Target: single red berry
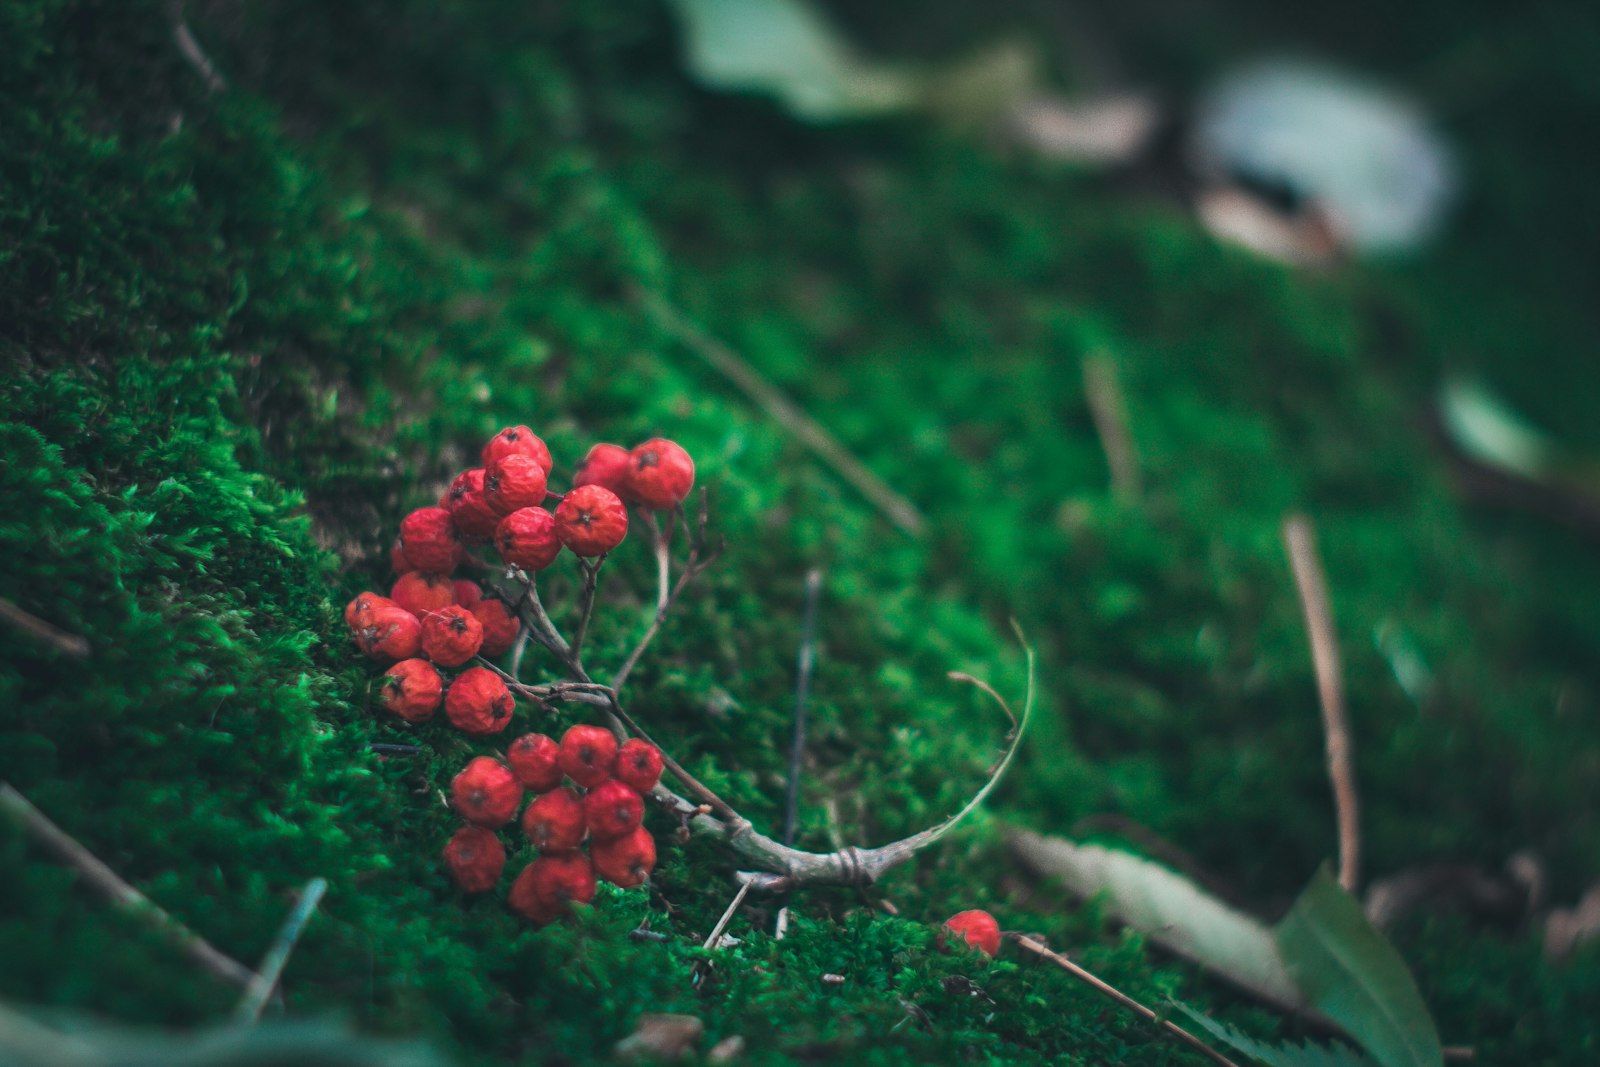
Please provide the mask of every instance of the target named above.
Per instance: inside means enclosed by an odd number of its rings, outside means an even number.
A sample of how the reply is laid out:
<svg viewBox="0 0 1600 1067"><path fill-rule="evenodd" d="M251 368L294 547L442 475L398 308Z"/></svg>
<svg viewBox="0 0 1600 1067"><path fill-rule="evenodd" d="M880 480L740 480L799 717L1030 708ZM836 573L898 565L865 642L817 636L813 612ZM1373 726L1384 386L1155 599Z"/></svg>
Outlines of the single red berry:
<svg viewBox="0 0 1600 1067"><path fill-rule="evenodd" d="M538 874L533 863L528 865L516 878L508 894L508 906L536 926L542 927L557 922L565 909L553 901L547 901L538 895Z"/></svg>
<svg viewBox="0 0 1600 1067"><path fill-rule="evenodd" d="M563 546L556 533L556 519L550 512L540 507L523 507L512 512L500 521L495 534L494 543L502 558L508 564L532 572L541 571L555 561Z"/></svg>
<svg viewBox="0 0 1600 1067"><path fill-rule="evenodd" d="M641 826L626 835L610 841L596 842L591 845L590 856L596 875L622 888L631 888L642 884L654 868L656 861L655 841L647 829Z"/></svg>
<svg viewBox="0 0 1600 1067"><path fill-rule="evenodd" d="M444 858L454 880L463 891L469 893L481 893L492 889L501 877L506 859L506 853L503 845L495 833L480 826L469 825L461 828L454 834L444 849Z"/></svg>
<svg viewBox="0 0 1600 1067"><path fill-rule="evenodd" d="M483 589L477 582L467 579L457 579L452 582L452 587L455 599L455 603L471 611L483 600Z"/></svg>
<svg viewBox="0 0 1600 1067"><path fill-rule="evenodd" d="M452 779L451 792L454 809L471 823L491 829L502 827L514 818L525 791L508 766L493 758L480 756L473 759Z"/></svg>
<svg viewBox="0 0 1600 1067"><path fill-rule="evenodd" d="M450 722L463 732L473 736L488 736L503 731L513 716L515 701L505 684L497 674L483 667L474 667L462 672L450 685L445 697L445 711Z"/></svg>
<svg viewBox="0 0 1600 1067"><path fill-rule="evenodd" d="M663 768L663 760L660 750L655 746L639 738L629 738L619 749L614 773L616 778L641 795L648 794L659 782Z"/></svg>
<svg viewBox="0 0 1600 1067"><path fill-rule="evenodd" d="M390 598L401 607L422 619L431 613L456 603L454 584L447 575L421 571L412 571L400 576L391 590Z"/></svg>
<svg viewBox="0 0 1600 1067"><path fill-rule="evenodd" d="M485 492L486 471L482 468L475 468L462 473L453 481L441 505L449 510L453 521L462 538L473 543L486 542L491 538L500 516L490 505Z"/></svg>
<svg viewBox="0 0 1600 1067"><path fill-rule="evenodd" d="M398 576L416 569L407 559L404 552L398 537L390 550L390 561L392 570Z"/></svg>
<svg viewBox="0 0 1600 1067"><path fill-rule="evenodd" d="M481 455L482 466L487 469L497 460L511 454L525 455L536 460L548 475L553 466L553 461L547 445L524 424L503 429L484 446Z"/></svg>
<svg viewBox="0 0 1600 1067"><path fill-rule="evenodd" d="M582 788L590 788L611 777L617 756L617 742L609 731L601 727L590 725L577 725L568 729L561 740L558 761L563 772Z"/></svg>
<svg viewBox="0 0 1600 1067"><path fill-rule="evenodd" d="M632 464L632 455L628 450L616 444L602 443L592 447L577 468L572 484L574 488L592 484L599 485L610 490L621 498L628 498L628 479Z"/></svg>
<svg viewBox="0 0 1600 1067"><path fill-rule="evenodd" d="M547 495L547 473L537 460L527 456L513 454L500 459L486 469L484 487L485 497L492 509L502 517L520 508L540 506Z"/></svg>
<svg viewBox="0 0 1600 1067"><path fill-rule="evenodd" d="M587 835L584 802L575 791L566 786L545 793L535 798L524 811L521 823L524 832L530 841L542 852L558 852L577 848Z"/></svg>
<svg viewBox="0 0 1600 1067"><path fill-rule="evenodd" d="M386 598L379 598L370 611L361 614L352 630L355 643L360 650L373 659L394 661L417 657L421 647L421 626L415 616Z"/></svg>
<svg viewBox="0 0 1600 1067"><path fill-rule="evenodd" d="M491 658L501 656L512 647L520 630L520 624L503 602L497 599L482 599L470 609L479 622L484 636L479 651L480 655Z"/></svg>
<svg viewBox="0 0 1600 1067"><path fill-rule="evenodd" d="M379 702L384 708L410 723L421 723L431 719L441 703L444 687L443 680L436 668L422 658L412 658L398 662L389 668L383 677L379 691Z"/></svg>
<svg viewBox="0 0 1600 1067"><path fill-rule="evenodd" d="M388 599L375 592L369 591L360 594L349 602L344 609L343 618L346 626L352 629L357 628L359 619L371 612L376 605L381 602L388 602Z"/></svg>
<svg viewBox="0 0 1600 1067"><path fill-rule="evenodd" d="M614 840L630 833L641 824L643 816L643 803L639 793L613 777L591 788L583 800L585 817L592 838L597 841Z"/></svg>
<svg viewBox="0 0 1600 1067"><path fill-rule="evenodd" d="M612 491L596 484L575 488L566 494L555 511L555 530L560 541L581 557L593 557L603 555L616 547L626 536L628 524L627 510L620 498Z"/></svg>
<svg viewBox="0 0 1600 1067"><path fill-rule="evenodd" d="M595 875L589 857L579 852L564 852L541 856L526 867L513 884L508 901L513 909L538 925L545 925L555 921L569 911L571 903L589 903L593 898L596 887Z"/></svg>
<svg viewBox="0 0 1600 1067"><path fill-rule="evenodd" d="M632 499L652 510L670 510L680 505L687 497L694 483L695 471L693 460L682 447L667 439L655 438L631 449L631 465L628 473L627 488Z"/></svg>
<svg viewBox="0 0 1600 1067"><path fill-rule="evenodd" d="M461 548L458 533L448 511L439 507L425 507L413 511L401 522L400 541L406 560L419 570L449 574L459 561Z"/></svg>
<svg viewBox="0 0 1600 1067"><path fill-rule="evenodd" d="M555 740L543 734L531 733L517 738L507 750L508 763L521 782L529 789L537 793L546 793L558 787L561 783L564 773L559 764L559 746Z"/></svg>
<svg viewBox="0 0 1600 1067"><path fill-rule="evenodd" d="M480 649L483 638L482 626L476 617L466 609L456 605L451 605L430 613L421 621L421 645L424 652L434 663L447 667L457 667L471 659Z"/></svg>
<svg viewBox="0 0 1600 1067"><path fill-rule="evenodd" d="M998 955L1000 944L1000 930L997 922L991 914L982 910L967 910L954 915L944 923L944 927L966 942L968 946L992 958Z"/></svg>

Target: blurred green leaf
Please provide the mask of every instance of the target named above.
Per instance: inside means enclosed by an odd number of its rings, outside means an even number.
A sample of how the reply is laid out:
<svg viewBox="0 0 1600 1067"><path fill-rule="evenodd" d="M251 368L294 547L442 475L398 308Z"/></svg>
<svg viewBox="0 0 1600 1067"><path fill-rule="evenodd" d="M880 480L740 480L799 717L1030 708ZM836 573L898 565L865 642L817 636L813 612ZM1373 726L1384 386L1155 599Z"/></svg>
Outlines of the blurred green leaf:
<svg viewBox="0 0 1600 1067"><path fill-rule="evenodd" d="M1214 1019L1179 1001L1172 1001L1173 1005L1214 1038L1253 1060L1271 1067L1370 1067L1371 1061L1349 1046L1342 1044L1319 1045L1311 1042L1300 1044L1285 1043L1273 1045L1253 1038L1236 1028Z"/></svg>

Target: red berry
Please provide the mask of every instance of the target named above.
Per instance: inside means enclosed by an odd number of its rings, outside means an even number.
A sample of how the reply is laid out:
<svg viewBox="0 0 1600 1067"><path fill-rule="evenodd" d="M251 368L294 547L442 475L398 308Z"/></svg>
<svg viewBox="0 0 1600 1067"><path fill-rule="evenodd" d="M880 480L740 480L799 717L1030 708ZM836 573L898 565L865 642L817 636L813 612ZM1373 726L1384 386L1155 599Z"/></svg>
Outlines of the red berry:
<svg viewBox="0 0 1600 1067"><path fill-rule="evenodd" d="M619 749L614 773L616 778L641 795L647 794L658 784L663 768L663 760L660 750L655 746L639 738L629 738Z"/></svg>
<svg viewBox="0 0 1600 1067"><path fill-rule="evenodd" d="M401 543L397 538L391 549L390 556L391 568L397 576L416 569L406 558Z"/></svg>
<svg viewBox="0 0 1600 1067"><path fill-rule="evenodd" d="M541 507L524 507L511 512L500 521L494 537L495 546L506 563L530 571L539 571L552 564L561 551L562 543L555 533L556 520L552 514Z"/></svg>
<svg viewBox="0 0 1600 1067"><path fill-rule="evenodd" d="M390 667L383 677L379 691L379 702L384 708L410 723L421 723L431 719L441 703L444 685L439 673L430 663L418 658L411 658L399 662Z"/></svg>
<svg viewBox="0 0 1600 1067"><path fill-rule="evenodd" d="M561 740L558 761L563 772L582 788L590 788L611 777L617 754L617 742L609 731L601 727L589 725L578 725L568 729Z"/></svg>
<svg viewBox="0 0 1600 1067"><path fill-rule="evenodd" d="M481 455L482 466L487 469L497 460L512 454L522 454L536 460L548 475L553 466L553 460L546 444L524 424L503 429L484 446Z"/></svg>
<svg viewBox="0 0 1600 1067"><path fill-rule="evenodd" d="M694 482L695 470L693 460L682 447L667 439L655 438L632 449L627 485L631 498L652 510L671 510L684 502Z"/></svg>
<svg viewBox="0 0 1600 1067"><path fill-rule="evenodd" d="M454 880L465 893L480 893L492 889L502 874L506 857L504 846L492 831L479 826L469 825L461 828L453 835L444 850L444 858Z"/></svg>
<svg viewBox="0 0 1600 1067"><path fill-rule="evenodd" d="M465 733L474 736L488 736L503 731L512 718L516 702L499 675L483 667L474 667L462 672L450 685L445 698L445 711L450 722Z"/></svg>
<svg viewBox="0 0 1600 1067"><path fill-rule="evenodd" d="M622 888L630 888L642 884L656 865L656 849L654 839L647 829L641 826L626 835L610 841L593 843L590 849L590 857L596 875Z"/></svg>
<svg viewBox="0 0 1600 1067"><path fill-rule="evenodd" d="M352 629L357 628L359 619L371 612L378 603L389 600L376 592L367 591L360 594L349 602L344 609L343 618L346 626Z"/></svg>
<svg viewBox="0 0 1600 1067"><path fill-rule="evenodd" d="M588 856L578 852L565 852L539 856L518 876L508 897L512 908L536 923L543 925L553 921L566 912L572 903L589 903L593 899L596 888L595 873Z"/></svg>
<svg viewBox="0 0 1600 1067"><path fill-rule="evenodd" d="M965 941L968 946L992 958L998 955L1000 944L1000 930L997 922L991 914L982 910L967 910L954 915L944 923L944 927Z"/></svg>
<svg viewBox="0 0 1600 1067"><path fill-rule="evenodd" d="M555 511L555 529L560 541L580 557L593 557L603 555L617 546L626 537L628 522L626 507L615 493L599 485L592 484L576 488L568 492Z"/></svg>
<svg viewBox="0 0 1600 1067"><path fill-rule="evenodd" d="M613 778L600 783L590 790L583 800L585 819L592 837L596 841L613 840L627 835L640 826L643 816L643 803L639 794L624 783Z"/></svg>
<svg viewBox="0 0 1600 1067"><path fill-rule="evenodd" d="M520 508L536 507L542 504L547 494L547 472L536 459L524 455L514 454L502 458L487 467L484 484L485 497L492 509L502 517Z"/></svg>
<svg viewBox="0 0 1600 1067"><path fill-rule="evenodd" d="M491 757L475 757L452 781L451 792L453 808L471 823L495 830L511 821L523 799L523 787L506 765Z"/></svg>
<svg viewBox="0 0 1600 1067"><path fill-rule="evenodd" d="M483 638L478 654L491 658L502 655L512 647L520 629L520 623L510 612L502 601L495 599L483 599L472 606L471 611L482 627Z"/></svg>
<svg viewBox="0 0 1600 1067"><path fill-rule="evenodd" d="M447 575L421 571L412 571L400 576L392 588L390 598L401 607L422 619L431 613L456 603L454 585Z"/></svg>
<svg viewBox="0 0 1600 1067"><path fill-rule="evenodd" d="M377 660L404 660L418 655L421 647L421 626L415 616L386 598L378 598L371 610L359 615L352 632L356 645L368 656Z"/></svg>
<svg viewBox="0 0 1600 1067"><path fill-rule="evenodd" d="M554 902L543 899L538 894L537 872L533 864L529 864L516 878L508 894L508 904L510 908L537 926L545 926L555 922L561 917L564 909Z"/></svg>
<svg viewBox="0 0 1600 1067"><path fill-rule="evenodd" d="M483 600L483 591L481 586L476 582L466 579L458 579L452 582L452 587L455 599L455 603L471 611Z"/></svg>
<svg viewBox="0 0 1600 1067"><path fill-rule="evenodd" d="M592 447L578 467L572 483L574 488L592 484L599 485L610 490L621 498L628 497L628 478L632 463L631 452L616 444L601 443Z"/></svg>
<svg viewBox="0 0 1600 1067"><path fill-rule="evenodd" d="M448 511L439 507L425 507L412 512L401 522L400 541L405 558L415 569L449 574L459 561L461 547L458 534Z"/></svg>
<svg viewBox="0 0 1600 1067"><path fill-rule="evenodd" d="M470 543L481 543L489 540L500 517L489 504L485 491L485 471L482 467L462 472L451 484L440 505L448 510L461 537Z"/></svg>
<svg viewBox="0 0 1600 1067"><path fill-rule="evenodd" d="M451 605L428 614L421 622L421 645L424 652L434 663L447 667L457 667L471 659L479 651L483 638L482 626L474 614L457 605Z"/></svg>
<svg viewBox="0 0 1600 1067"><path fill-rule="evenodd" d="M558 761L559 745L550 737L537 733L529 733L514 740L507 751L508 763L521 782L529 789L537 793L545 793L560 786L563 774Z"/></svg>
<svg viewBox="0 0 1600 1067"><path fill-rule="evenodd" d="M584 802L572 788L560 787L536 797L523 813L521 826L528 839L542 852L557 852L578 848L587 833Z"/></svg>

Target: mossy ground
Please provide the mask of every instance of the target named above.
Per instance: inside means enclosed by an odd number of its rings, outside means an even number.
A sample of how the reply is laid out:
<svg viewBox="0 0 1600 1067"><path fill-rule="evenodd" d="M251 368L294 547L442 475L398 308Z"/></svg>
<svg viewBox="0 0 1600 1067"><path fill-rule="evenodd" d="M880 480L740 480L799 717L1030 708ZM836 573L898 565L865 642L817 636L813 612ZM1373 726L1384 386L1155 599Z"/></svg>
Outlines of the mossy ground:
<svg viewBox="0 0 1600 1067"><path fill-rule="evenodd" d="M1042 931L1112 982L1149 1001L1171 993L1264 1026L1268 1016L1015 873L998 841L1004 819L1062 832L1092 813L1120 813L1175 841L1264 911L1282 904L1335 848L1308 654L1277 531L1286 510L1316 517L1344 641L1371 872L1444 859L1496 866L1522 848L1544 857L1558 902L1600 877L1597 559L1567 531L1462 507L1418 417L1443 368L1474 367L1569 441L1597 446L1591 146L1577 135L1595 91L1600 22L1561 3L1516 16L1425 7L1401 19L1233 8L1196 15L1125 3L1101 27L1155 81L1190 86L1224 56L1288 32L1424 85L1461 145L1473 191L1444 243L1412 264L1297 275L1214 243L1178 209L911 122L807 130L762 101L706 95L682 75L669 13L656 4L192 3L190 15L231 85L213 96L173 46L163 3L24 0L0 6L0 594L90 640L94 658L76 664L10 632L0 655L0 773L123 875L226 951L253 961L306 877L332 884L284 984L291 1013L338 1013L375 1032L425 1035L465 1063L602 1058L642 1011L688 1011L749 1042L748 1060L1191 1062L1055 970L929 952L931 924L962 907L991 906L1007 926ZM695 453L729 552L683 607L633 682L635 707L695 770L767 826L780 812L803 573L827 569L801 836L884 841L949 813L980 783L1004 732L993 709L943 676L964 669L1019 694L1023 669L1006 621L1016 617L1040 650L1041 720L990 812L882 885L898 921L843 893L807 893L783 943L753 907L701 991L688 980L697 945L731 895L729 858L705 841L665 848L656 894L607 892L578 924L534 934L492 900L460 900L435 862L452 821L433 795L473 747L441 729L424 730L425 756L379 761L367 742L417 739L369 710L369 668L341 639L336 610L353 591L384 582L386 544L404 510L431 499L490 431L511 420L539 426L567 470L589 441L671 433ZM132 921L104 908L7 825L0 839L0 996L150 1023L201 1023L224 1013L232 997ZM1416 919L1397 934L1448 1043L1475 1045L1480 1062L1590 1064L1600 1050L1597 953L1552 968L1533 929L1487 930L1447 915ZM906 539L641 312L635 291L667 297L729 341L930 516L927 540ZM1119 367L1148 489L1137 505L1113 500L1082 389L1081 360L1098 353ZM941 52L1040 7L892 4L850 16L870 41L909 21L915 47ZM592 655L611 662L630 640L650 576L638 546L611 573ZM1401 633L1435 679L1421 705L1402 691L1373 637ZM646 915L666 945L625 936Z"/></svg>

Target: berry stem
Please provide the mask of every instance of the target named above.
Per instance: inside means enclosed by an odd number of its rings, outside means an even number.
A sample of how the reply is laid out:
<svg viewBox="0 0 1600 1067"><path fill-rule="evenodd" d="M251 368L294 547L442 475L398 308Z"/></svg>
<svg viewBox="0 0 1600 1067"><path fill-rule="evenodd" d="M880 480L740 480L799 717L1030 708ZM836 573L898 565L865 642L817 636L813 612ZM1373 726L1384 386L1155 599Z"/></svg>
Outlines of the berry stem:
<svg viewBox="0 0 1600 1067"><path fill-rule="evenodd" d="M581 663L581 650L593 609L598 585L598 576L607 556L603 554L591 561L580 558L579 563L583 576L583 584L580 596L579 616L574 638L571 644L571 658L576 663Z"/></svg>

